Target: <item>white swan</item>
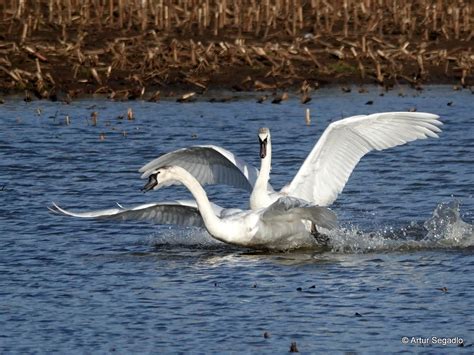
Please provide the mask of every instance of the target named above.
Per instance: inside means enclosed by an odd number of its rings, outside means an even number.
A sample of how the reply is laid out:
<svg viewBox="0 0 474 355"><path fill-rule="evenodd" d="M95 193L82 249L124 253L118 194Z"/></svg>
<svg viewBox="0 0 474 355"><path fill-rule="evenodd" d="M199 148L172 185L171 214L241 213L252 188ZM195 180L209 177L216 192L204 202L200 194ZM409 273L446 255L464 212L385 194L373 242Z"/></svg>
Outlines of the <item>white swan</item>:
<svg viewBox="0 0 474 355"><path fill-rule="evenodd" d="M226 184L247 189L252 192L250 199L250 209L256 209L268 206L282 196L293 196L321 206L331 205L343 189L354 168L363 156L373 150L382 150L429 137L438 137L442 123L437 115L417 112L388 112L354 116L330 123L291 182L279 192L275 192L269 182L271 166L271 143L270 132L267 128L259 130L261 165L260 173L253 167L223 148L212 146L200 146L182 149L164 155L150 162L140 169L143 178L147 178L157 169L166 165L179 165L194 175L201 184ZM246 178L247 184L241 180ZM162 185L157 184L155 190Z"/></svg>
<svg viewBox="0 0 474 355"><path fill-rule="evenodd" d="M331 123L326 129L290 183L286 185L278 192L269 191L268 184L271 167L271 140L269 128L262 128L259 132L261 164L261 169L250 198L250 208L257 209L268 205L282 196L292 196L322 206L327 206L333 203L346 184L354 168L364 155L373 150L382 150L401 145L419 139L424 139L429 137L438 138L437 133L441 132L439 116L427 113L411 112L389 112L355 116Z"/></svg>
<svg viewBox="0 0 474 355"><path fill-rule="evenodd" d="M336 214L327 208L309 205L295 198L280 198L268 207L257 210L237 211L224 215L222 213L216 214L216 206L211 204L203 188L193 176L183 168L177 166L161 167L150 174L148 182L144 188L145 192L152 189L158 184L164 184L174 181L178 181L189 189L195 198L199 214L195 212L195 207L187 205L185 210L187 214L193 212L193 220L181 217L180 222L184 221L189 225L197 225L203 223L209 234L219 241L234 245L258 249L285 250L318 246L319 242L313 235L306 230L304 221L309 221L324 228L331 229L336 226ZM78 217L136 219L145 219L160 220L166 207L162 204L149 204L130 209L119 208L107 210L80 213L67 211L54 204L52 210L61 214ZM168 216L171 214L182 213L183 210L168 212ZM174 204L174 208L182 208L181 204ZM198 221L201 215L202 222Z"/></svg>

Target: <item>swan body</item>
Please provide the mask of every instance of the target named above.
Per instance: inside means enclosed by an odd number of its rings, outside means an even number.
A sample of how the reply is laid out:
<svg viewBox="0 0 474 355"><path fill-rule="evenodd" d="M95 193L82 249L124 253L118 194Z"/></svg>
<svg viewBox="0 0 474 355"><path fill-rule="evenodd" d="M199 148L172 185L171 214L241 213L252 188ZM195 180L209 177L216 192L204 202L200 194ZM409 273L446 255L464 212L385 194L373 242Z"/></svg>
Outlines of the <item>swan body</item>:
<svg viewBox="0 0 474 355"><path fill-rule="evenodd" d="M417 139L437 138L442 124L437 115L418 112L388 112L353 116L332 123L327 127L299 169L291 182L278 191L274 191L269 182L271 166L271 140L269 128L262 128L259 132L261 165L260 172L225 149L214 146L205 146L186 148L165 155L151 162L140 169L146 179L152 172L165 164L180 165L194 175L202 185L209 184L226 184L237 187L244 187L242 183L233 183L234 179L246 177L248 184L245 188L251 192L249 205L252 210L267 207L282 197L291 196L321 206L327 206L333 203L342 191L356 165L364 155L374 150L383 150L408 143ZM206 159L207 154L213 159Z"/></svg>
<svg viewBox="0 0 474 355"><path fill-rule="evenodd" d="M235 245L260 249L289 249L314 246L317 242L313 235L307 231L304 221L309 221L323 228L331 229L335 227L336 217L334 213L326 208L310 205L295 198L280 198L268 207L255 210L246 210L223 217L217 216L214 211L203 188L194 176L186 170L178 166L161 167L149 176L149 180L143 189L146 191L150 190L160 183L165 184L170 181L178 181L190 191L195 199L206 228L210 235L223 242Z"/></svg>

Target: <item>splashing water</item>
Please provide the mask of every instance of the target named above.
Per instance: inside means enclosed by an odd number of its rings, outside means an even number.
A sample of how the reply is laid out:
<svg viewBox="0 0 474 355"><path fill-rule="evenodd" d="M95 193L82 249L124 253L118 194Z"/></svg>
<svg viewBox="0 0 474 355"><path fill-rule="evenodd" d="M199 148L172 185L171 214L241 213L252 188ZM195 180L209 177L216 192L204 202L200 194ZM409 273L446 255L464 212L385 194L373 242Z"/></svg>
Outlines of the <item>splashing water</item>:
<svg viewBox="0 0 474 355"><path fill-rule="evenodd" d="M433 217L424 223L424 227L428 232L424 240L441 243L440 245L465 247L474 246L474 226L462 220L460 214L459 201L451 201L446 203L440 203L433 213Z"/></svg>
<svg viewBox="0 0 474 355"><path fill-rule="evenodd" d="M336 230L329 233L330 239L330 247L331 251L336 252L353 253L398 250L442 248L448 247L455 248L461 248L474 246L474 226L466 222L461 219L458 200L444 203L440 203L433 212L433 216L423 223L412 222L409 226L397 229L392 227L385 227L375 232L364 232L353 226Z"/></svg>

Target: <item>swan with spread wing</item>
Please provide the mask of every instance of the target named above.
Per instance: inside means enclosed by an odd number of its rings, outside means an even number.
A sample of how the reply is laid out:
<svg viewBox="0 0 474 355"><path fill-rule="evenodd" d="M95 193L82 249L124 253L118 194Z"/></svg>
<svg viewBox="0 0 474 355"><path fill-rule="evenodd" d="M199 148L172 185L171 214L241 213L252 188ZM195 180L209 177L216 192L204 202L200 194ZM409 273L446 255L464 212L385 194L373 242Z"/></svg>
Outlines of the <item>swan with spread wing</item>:
<svg viewBox="0 0 474 355"><path fill-rule="evenodd" d="M256 209L268 206L282 196L291 196L321 206L327 206L333 203L342 191L356 165L364 155L374 150L380 151L420 139L437 138L442 124L437 115L419 112L388 112L354 116L331 123L325 130L290 183L285 186L277 193L269 183L271 166L271 136L268 128L259 129L261 166L260 171L223 148L215 146L199 146L181 149L164 155L150 162L141 168L142 178L148 178L156 169L169 164L181 166L195 176L202 185L211 184L225 184L245 189L251 192L250 201L250 209ZM158 184L153 188L157 189L162 186Z"/></svg>
<svg viewBox="0 0 474 355"><path fill-rule="evenodd" d="M145 192L160 184L165 185L170 182L178 182L184 185L193 195L195 202L154 203L129 209L118 208L99 211L85 212L70 212L54 204L51 210L57 213L76 217L91 218L128 219L144 219L162 223L176 223L186 225L204 226L212 237L218 240L229 244L257 249L274 250L286 250L298 248L308 248L320 246L318 239L306 229L306 223L309 222L330 230L336 226L336 214L327 208L311 205L295 198L287 197L280 198L267 207L256 210L224 210L210 202L205 191L195 177L186 170L178 166L167 166L158 169L149 174L148 182L144 188Z"/></svg>

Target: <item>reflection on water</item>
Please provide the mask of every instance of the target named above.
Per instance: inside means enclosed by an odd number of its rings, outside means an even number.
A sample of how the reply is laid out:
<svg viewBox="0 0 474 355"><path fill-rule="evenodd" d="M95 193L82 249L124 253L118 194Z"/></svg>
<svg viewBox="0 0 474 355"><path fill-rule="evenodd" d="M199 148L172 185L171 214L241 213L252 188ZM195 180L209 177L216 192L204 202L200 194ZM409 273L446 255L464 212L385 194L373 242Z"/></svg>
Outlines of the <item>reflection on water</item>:
<svg viewBox="0 0 474 355"><path fill-rule="evenodd" d="M186 105L164 100L160 103L83 100L67 104L6 99L0 107L0 195L4 201L0 206L0 297L0 352L116 352L287 352L292 341L296 341L301 352L349 351L378 349L391 352L421 350L415 345L402 345L401 336L459 336L472 345L473 274L474 144L472 95L467 91L453 93L448 87L430 87L420 93L403 88L404 97L393 91L380 96L377 88L370 88L368 93L340 94L339 89L317 91L309 105L303 107L295 97L282 105L258 104L251 94L229 103L198 102ZM103 222L69 219L49 214L46 208L53 200L72 209L108 208L117 203L131 205L160 200L187 199L190 195L180 186L144 194L137 169L153 158L168 151L195 144L214 144L227 148L254 165L259 165L257 127L270 126L274 145L272 183L276 189L289 182L329 121L354 114L413 109L440 114L444 123L441 139L420 141L384 152L374 152L362 159L333 208L340 218L340 228L331 235L331 246L326 250L268 253L238 249L213 240L205 231L133 222ZM236 189L209 187L210 200L223 206L246 208L249 194ZM132 122L122 118L130 106L136 115ZM311 109L312 123L308 128L305 122L305 108ZM91 112L97 112L97 126L90 123ZM449 349L430 344L429 352Z"/></svg>

